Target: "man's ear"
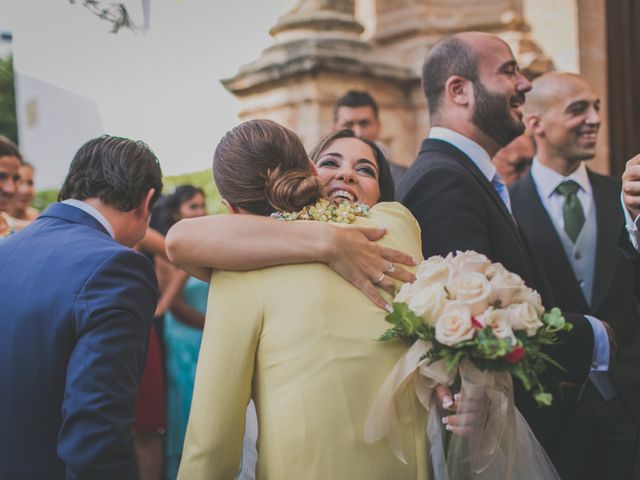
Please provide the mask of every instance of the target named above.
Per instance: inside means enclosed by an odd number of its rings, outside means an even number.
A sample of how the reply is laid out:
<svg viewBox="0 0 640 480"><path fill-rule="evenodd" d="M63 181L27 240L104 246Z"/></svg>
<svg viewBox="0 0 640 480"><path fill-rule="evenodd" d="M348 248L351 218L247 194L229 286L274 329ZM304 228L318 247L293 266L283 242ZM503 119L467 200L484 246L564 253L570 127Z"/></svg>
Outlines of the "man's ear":
<svg viewBox="0 0 640 480"><path fill-rule="evenodd" d="M544 133L544 128L543 128L540 115L536 114L529 114L524 117L524 122L527 130L530 134L535 136L540 135Z"/></svg>
<svg viewBox="0 0 640 480"><path fill-rule="evenodd" d="M466 78L457 75L453 75L447 79L444 90L445 96L449 98L454 103L460 106L468 106L471 99L472 91L472 83Z"/></svg>
<svg viewBox="0 0 640 480"><path fill-rule="evenodd" d="M151 188L147 193L142 201L138 207L135 211L137 216L141 218L147 218L151 215L150 203L155 193L155 188Z"/></svg>
<svg viewBox="0 0 640 480"><path fill-rule="evenodd" d="M221 198L222 202L225 206L230 214L236 214L241 213L239 208L238 210L238 208L234 206L224 198Z"/></svg>

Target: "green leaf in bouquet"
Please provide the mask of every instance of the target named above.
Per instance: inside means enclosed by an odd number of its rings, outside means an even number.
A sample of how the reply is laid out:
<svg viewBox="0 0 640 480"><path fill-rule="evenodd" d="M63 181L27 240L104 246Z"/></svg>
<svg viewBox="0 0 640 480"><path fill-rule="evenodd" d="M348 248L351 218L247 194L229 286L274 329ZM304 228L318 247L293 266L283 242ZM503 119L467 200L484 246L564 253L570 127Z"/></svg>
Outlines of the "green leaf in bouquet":
<svg viewBox="0 0 640 480"><path fill-rule="evenodd" d="M555 307L550 310L551 311L544 313L542 321L547 326L547 330L551 332L556 332L564 330L569 332L573 326L567 322L559 308Z"/></svg>
<svg viewBox="0 0 640 480"><path fill-rule="evenodd" d="M491 328L487 327L479 330L478 331L475 338L476 347L476 351L479 356L486 359L494 359L502 357L511 351L511 343L504 339L500 339L496 337Z"/></svg>
<svg viewBox="0 0 640 480"><path fill-rule="evenodd" d="M557 361L547 354L541 351L537 353L538 358L554 366L562 371L566 371L566 369L560 365Z"/></svg>
<svg viewBox="0 0 640 480"><path fill-rule="evenodd" d="M398 332L396 328L392 328L385 331L378 339L380 341L388 341L392 340L396 338L401 338L400 332Z"/></svg>
<svg viewBox="0 0 640 480"><path fill-rule="evenodd" d="M536 337L537 341L540 345L551 345L556 344L558 340L557 337L557 331L551 327L546 326L540 329Z"/></svg>
<svg viewBox="0 0 640 480"><path fill-rule="evenodd" d="M531 378L522 363L517 363L513 367L509 369L513 376L519 379L523 386L527 391L531 390L532 386Z"/></svg>
<svg viewBox="0 0 640 480"><path fill-rule="evenodd" d="M450 372L456 370L459 364L465 356L465 352L462 350L458 350L452 355L447 355L446 361L447 371ZM450 352L449 350L445 350L445 352Z"/></svg>
<svg viewBox="0 0 640 480"><path fill-rule="evenodd" d="M394 328L395 332L391 337L404 336L402 337L429 339L428 330L422 318L409 309L408 305L404 303L393 303L393 311L386 316L385 320L395 326Z"/></svg>
<svg viewBox="0 0 640 480"><path fill-rule="evenodd" d="M538 405L539 406L551 406L552 402L553 402L553 398L552 394L545 392L541 389L540 390L534 394L534 398Z"/></svg>

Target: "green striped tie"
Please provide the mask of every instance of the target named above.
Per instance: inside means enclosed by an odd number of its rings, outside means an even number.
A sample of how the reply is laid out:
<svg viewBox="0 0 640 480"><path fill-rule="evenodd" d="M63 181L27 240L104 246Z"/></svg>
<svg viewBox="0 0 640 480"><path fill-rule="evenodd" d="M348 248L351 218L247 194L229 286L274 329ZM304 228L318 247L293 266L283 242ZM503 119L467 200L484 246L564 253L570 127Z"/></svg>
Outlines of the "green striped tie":
<svg viewBox="0 0 640 480"><path fill-rule="evenodd" d="M577 196L577 192L580 187L575 181L570 180L560 184L556 189L564 198L563 212L564 224L564 229L574 244L584 224L585 220L583 208Z"/></svg>

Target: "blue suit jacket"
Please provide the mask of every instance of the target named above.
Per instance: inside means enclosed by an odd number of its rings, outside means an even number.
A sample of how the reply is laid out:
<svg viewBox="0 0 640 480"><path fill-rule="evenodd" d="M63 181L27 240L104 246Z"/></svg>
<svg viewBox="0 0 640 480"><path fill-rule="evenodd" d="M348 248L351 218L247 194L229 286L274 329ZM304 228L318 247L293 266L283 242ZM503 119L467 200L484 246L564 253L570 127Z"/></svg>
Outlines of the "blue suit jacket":
<svg viewBox="0 0 640 480"><path fill-rule="evenodd" d="M27 229L0 242L0 479L137 479L137 467L131 431L134 418L133 409L139 378L144 367L150 326L157 299L157 285L152 265L144 256L116 242L94 218L76 207L54 203Z"/></svg>

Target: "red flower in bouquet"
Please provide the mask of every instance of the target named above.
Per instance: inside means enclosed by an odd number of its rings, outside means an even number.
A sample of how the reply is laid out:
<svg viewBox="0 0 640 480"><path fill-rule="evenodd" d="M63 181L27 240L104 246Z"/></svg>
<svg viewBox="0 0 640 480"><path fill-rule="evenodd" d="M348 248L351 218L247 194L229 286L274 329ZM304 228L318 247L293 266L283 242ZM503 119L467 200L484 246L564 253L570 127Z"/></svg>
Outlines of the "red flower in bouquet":
<svg viewBox="0 0 640 480"><path fill-rule="evenodd" d="M514 364L521 360L524 357L525 353L525 349L521 346L516 346L512 351L504 356L504 360L510 363Z"/></svg>

